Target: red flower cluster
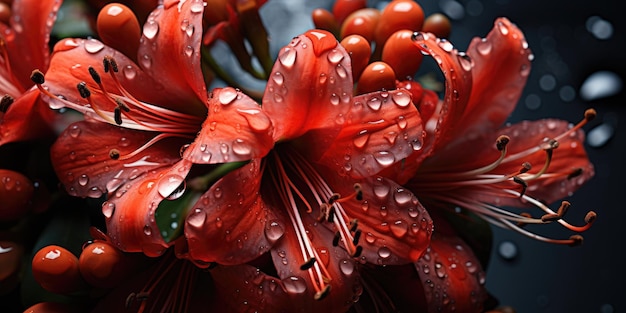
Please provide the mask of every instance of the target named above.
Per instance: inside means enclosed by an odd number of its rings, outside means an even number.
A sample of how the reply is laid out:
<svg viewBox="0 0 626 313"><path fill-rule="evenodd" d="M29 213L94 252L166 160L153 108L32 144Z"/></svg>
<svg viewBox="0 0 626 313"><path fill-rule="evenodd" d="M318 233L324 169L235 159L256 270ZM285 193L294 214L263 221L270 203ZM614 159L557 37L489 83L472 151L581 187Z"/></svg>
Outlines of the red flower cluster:
<svg viewBox="0 0 626 313"><path fill-rule="evenodd" d="M460 52L448 41L437 37L449 34L449 24L438 15L424 23L424 13L416 1L396 0L383 11L365 8L365 1L337 1L333 11L316 11L314 17L317 27L293 38L272 60L259 11L264 1L234 1L170 0L159 3L147 16L142 28L132 9L119 3L102 6L96 21L97 38L63 38L55 43L51 58L22 56L27 62L15 62L22 50L21 39L37 40L38 49L45 44L59 2L38 2L46 16L40 36L16 36L19 27L37 28L16 18L29 1L15 1L11 27L1 36L3 101L1 142L30 139L40 129L30 125L50 126L54 108L80 112L83 118L66 126L51 147L51 161L58 179L69 196L101 199L102 229L91 228L94 241L84 245L79 256L55 244L38 250L32 261L33 276L47 291L73 295L76 302L35 304L28 312L46 310L168 312L230 311L235 312L357 312L407 310L479 312L489 308L480 247L489 243L466 241L470 236L457 226L459 219L483 227L483 220L540 240L574 245L583 241L578 233L588 229L596 214L590 211L584 226L573 226L564 219L569 202L554 211L548 205L568 195L594 175L584 149L582 127L596 114L590 109L578 125L551 119L505 126L525 84L533 57L521 31L505 18L498 19L486 38L474 38L466 52ZM245 71L267 82L263 93L247 92L228 77L210 53L212 43L225 40ZM432 56L445 75L442 98L413 79L424 55ZM559 223L577 234L565 239L544 238L523 225ZM541 213L519 212L511 207L536 208ZM231 86L213 87L214 77L222 79ZM260 61L260 70L250 61L253 55Z"/></svg>

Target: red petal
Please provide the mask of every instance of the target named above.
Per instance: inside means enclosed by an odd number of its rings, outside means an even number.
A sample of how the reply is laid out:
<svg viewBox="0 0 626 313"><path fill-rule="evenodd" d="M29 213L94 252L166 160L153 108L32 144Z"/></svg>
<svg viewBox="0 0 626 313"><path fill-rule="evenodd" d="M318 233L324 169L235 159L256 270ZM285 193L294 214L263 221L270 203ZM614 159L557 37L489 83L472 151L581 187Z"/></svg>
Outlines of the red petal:
<svg viewBox="0 0 626 313"><path fill-rule="evenodd" d="M126 252L141 252L152 257L161 255L172 243L166 243L161 235L154 216L160 202L168 197L183 183L192 163L186 160L182 160L172 166L158 171L151 171L121 187L114 196L110 197L102 204L102 211L106 219L107 232L112 242L119 249Z"/></svg>
<svg viewBox="0 0 626 313"><path fill-rule="evenodd" d="M315 261L320 266L324 266L328 271L328 278L331 289L323 299L315 300L316 290L309 271L299 267L307 261L302 255L300 243L293 227L286 227L284 236L279 240L271 251L274 265L281 280L281 286L290 298L293 306L290 312L345 312L358 296L357 292L360 287L358 270L354 260L342 247L332 247L334 233L312 218L312 214L301 214L302 220L308 236L320 258Z"/></svg>
<svg viewBox="0 0 626 313"><path fill-rule="evenodd" d="M51 60L50 67L45 77L46 81L45 85L53 94L61 95L67 100L80 106L87 104L87 100L81 98L75 86L81 82L85 82L90 90L92 101L102 108L108 108L109 112L116 105L104 95L89 73L88 68L92 67L98 72L107 92L117 96L122 95L110 73L104 73L103 62L106 55L115 59L119 72L114 74L122 87L138 100L185 113L192 113L198 116L206 116L206 108L201 99L187 89L177 89L173 82L163 83L159 80L163 77L170 77L162 71L154 76L146 72L123 54L94 39L65 39L56 44Z"/></svg>
<svg viewBox="0 0 626 313"><path fill-rule="evenodd" d="M41 101L38 90L29 90L14 101L10 106L8 110L0 120L0 146L10 142L21 141L51 136L52 132L51 126L56 116L54 111L50 110L46 104Z"/></svg>
<svg viewBox="0 0 626 313"><path fill-rule="evenodd" d="M58 177L71 195L85 197L99 197L105 192L113 193L122 185L151 170L172 164L180 159L179 154L179 148L182 144L180 140L176 139L161 140L135 156L124 160L115 160L110 158L111 149L117 149L121 156L127 155L140 147L158 134L148 132L131 130L95 121L85 121L72 124L61 134L51 149L52 162Z"/></svg>
<svg viewBox="0 0 626 313"><path fill-rule="evenodd" d="M258 160L254 160L249 164L228 174L212 186L198 201L187 218L185 226L185 235L188 240L189 252L192 259L207 262L216 262L222 264L239 264L250 261L270 249L272 245L282 234L282 230L276 230L272 223L282 224L259 196L261 176Z"/></svg>
<svg viewBox="0 0 626 313"><path fill-rule="evenodd" d="M49 57L49 50L48 46L50 33L58 10L63 1L53 0L24 0L20 1L14 1L11 10L11 14L10 29L6 29L3 25L0 27L9 57L11 70L21 84L22 91L33 85L30 79L30 74L33 69L39 69L44 72L47 69Z"/></svg>
<svg viewBox="0 0 626 313"><path fill-rule="evenodd" d="M287 295L276 278L268 275L249 265L244 264L235 266L220 266L210 271L216 286L217 299L226 303L228 308L223 311L232 312L246 312L250 311L259 312L273 312L277 313L290 312L294 303L291 300Z"/></svg>
<svg viewBox="0 0 626 313"><path fill-rule="evenodd" d="M405 90L395 90L372 93L355 97L350 112L346 114L346 120L344 127L330 147L326 148L323 143L310 144L311 147L323 147L327 150L319 162L333 168L339 167L338 171L356 178L371 176L413 154L422 148L423 134L422 122L419 113L411 101L411 95Z"/></svg>
<svg viewBox="0 0 626 313"><path fill-rule="evenodd" d="M494 27L485 39L473 38L467 52L474 64L472 71L473 82L470 99L464 115L456 129L458 135L457 140L477 134L492 131L503 125L517 104L522 91L525 85L530 71L532 54L522 32L513 24L505 18L497 19Z"/></svg>
<svg viewBox="0 0 626 313"><path fill-rule="evenodd" d="M294 38L290 44L281 49L266 87L263 100L263 107L274 123L275 130L274 139L279 140L294 139L311 130L321 130L319 136L331 139L336 135L350 106L353 86L350 61L350 57L332 35L326 31L314 30Z"/></svg>
<svg viewBox="0 0 626 313"><path fill-rule="evenodd" d="M203 74L201 68L200 54L202 35L202 20L204 5L201 0L192 0L188 1L165 1L164 6L160 6L151 13L143 27L143 34L138 53L138 60L143 69L153 77L157 83L187 95L193 94L205 104L207 97L207 93Z"/></svg>
<svg viewBox="0 0 626 313"><path fill-rule="evenodd" d="M428 246L433 227L432 221L428 213L412 193L390 180L380 177L374 178L370 177L360 181L363 200L359 201L350 200L342 202L341 205L351 219L357 219L361 235L359 243L363 248L362 256L367 262L380 265L393 265L404 264L416 261L422 254ZM327 174L325 178L329 181L333 190L343 195L348 195L353 192L353 184L347 180L339 178L329 179L331 176Z"/></svg>
<svg viewBox="0 0 626 313"><path fill-rule="evenodd" d="M428 312L482 312L483 304L487 297L486 289L484 288L485 276L479 261L475 256L470 247L459 238L454 236L450 236L437 232L432 237L430 246L426 253L414 264L422 282L428 306Z"/></svg>
<svg viewBox="0 0 626 313"><path fill-rule="evenodd" d="M445 40L437 38L432 34L428 33L421 33L415 38L415 42L425 54L426 53L434 58L444 74L446 82L445 87L445 95L443 100L437 108L435 112L425 124L428 135L425 139L425 148L429 151L443 146L452 139L451 136L455 133L457 126L463 115L469 99L472 86L471 60L465 55L458 52L451 43Z"/></svg>
<svg viewBox="0 0 626 313"><path fill-rule="evenodd" d="M242 161L265 156L274 144L272 136L272 126L269 118L257 103L246 95L230 87L213 90L213 96L208 100L209 113L197 138L185 152L184 158L200 164L210 164Z"/></svg>

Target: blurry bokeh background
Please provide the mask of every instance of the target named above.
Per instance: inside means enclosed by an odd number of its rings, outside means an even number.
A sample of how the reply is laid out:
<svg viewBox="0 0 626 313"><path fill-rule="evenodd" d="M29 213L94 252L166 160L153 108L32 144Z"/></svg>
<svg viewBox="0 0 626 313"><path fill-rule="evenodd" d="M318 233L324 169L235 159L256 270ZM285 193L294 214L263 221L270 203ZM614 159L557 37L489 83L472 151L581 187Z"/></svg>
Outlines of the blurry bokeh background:
<svg viewBox="0 0 626 313"><path fill-rule="evenodd" d="M522 29L535 57L526 88L510 121L515 122L526 119L534 120L549 117L559 118L575 123L580 120L585 109L593 107L599 112L597 118L584 128L588 132L586 146L590 157L596 168L596 176L567 200L573 203L567 218L574 224L583 224L584 215L590 210L596 211L598 218L592 228L584 234L584 244L578 247L558 246L535 241L509 231L494 228L494 244L487 277L487 287L502 305L510 305L519 313L552 312L626 312L626 276L621 239L622 221L626 221L626 206L620 197L624 189L626 133L623 123L626 116L626 96L623 86L626 75L626 27L619 1L605 0L584 1L578 0L419 0L427 15L437 12L446 14L453 21L453 29L449 40L462 52L473 36L486 36L497 17L506 16ZM310 12L315 7L331 7L331 1L270 0L262 13L279 18L267 19L274 40L273 45L276 50L295 35L311 27ZM558 238L568 238L570 233L561 228L548 228L546 235ZM382 7L386 2L370 1L370 5Z"/></svg>

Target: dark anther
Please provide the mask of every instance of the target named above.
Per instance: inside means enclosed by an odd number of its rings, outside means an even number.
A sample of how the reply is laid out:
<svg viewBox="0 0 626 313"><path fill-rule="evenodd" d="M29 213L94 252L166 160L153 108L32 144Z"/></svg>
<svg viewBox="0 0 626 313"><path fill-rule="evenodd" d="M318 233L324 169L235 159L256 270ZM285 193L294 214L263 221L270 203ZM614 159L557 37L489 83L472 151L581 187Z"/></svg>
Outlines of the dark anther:
<svg viewBox="0 0 626 313"><path fill-rule="evenodd" d="M498 137L496 141L496 146L498 150L499 151L500 151L504 150L507 144L509 143L510 139L509 137L505 135L502 135Z"/></svg>
<svg viewBox="0 0 626 313"><path fill-rule="evenodd" d="M106 55L103 59L103 68L105 73L107 73L109 72L110 64L109 57L107 56Z"/></svg>
<svg viewBox="0 0 626 313"><path fill-rule="evenodd" d="M595 118L597 114L595 110L596 109L587 109L584 114L584 116L586 121L590 121L594 119Z"/></svg>
<svg viewBox="0 0 626 313"><path fill-rule="evenodd" d="M363 200L363 194L361 185L357 183L355 183L353 187L354 187L356 194L356 200L360 201Z"/></svg>
<svg viewBox="0 0 626 313"><path fill-rule="evenodd" d="M570 202L566 201L562 201L562 203L557 212L558 215L562 217L564 216L571 205Z"/></svg>
<svg viewBox="0 0 626 313"><path fill-rule="evenodd" d="M126 112L130 112L130 108L123 102L124 101L116 97L115 101L118 106L119 107Z"/></svg>
<svg viewBox="0 0 626 313"><path fill-rule="evenodd" d="M569 180L579 176L582 175L583 171L583 169L581 168L575 168L569 175L568 173L567 179Z"/></svg>
<svg viewBox="0 0 626 313"><path fill-rule="evenodd" d="M326 285L323 289L315 294L314 297L315 300L320 300L324 298L329 294L331 287L331 285Z"/></svg>
<svg viewBox="0 0 626 313"><path fill-rule="evenodd" d="M109 61L111 68L112 71L117 73L118 71L118 66L114 58L110 57L109 56Z"/></svg>
<svg viewBox="0 0 626 313"><path fill-rule="evenodd" d="M333 208L331 207L328 208L328 213L327 220L329 223L333 223L334 221L334 216L335 212Z"/></svg>
<svg viewBox="0 0 626 313"><path fill-rule="evenodd" d="M121 125L122 123L121 111L120 107L116 107L114 110L114 119L117 125Z"/></svg>
<svg viewBox="0 0 626 313"><path fill-rule="evenodd" d="M328 203L328 204L332 204L331 205L340 198L340 195L338 193L335 193L329 198Z"/></svg>
<svg viewBox="0 0 626 313"><path fill-rule="evenodd" d="M338 232L336 232L333 239L332 244L332 245L336 247L337 246L338 246L340 238L340 233Z"/></svg>
<svg viewBox="0 0 626 313"><path fill-rule="evenodd" d="M543 149L550 153L551 151L552 150L558 148L559 144L559 143L557 140L553 139L549 139L540 145L542 149ZM551 154L550 155L551 157Z"/></svg>
<svg viewBox="0 0 626 313"><path fill-rule="evenodd" d="M519 214L521 216L527 218L532 218L532 215L530 213L526 212L523 212ZM527 225L527 224L522 222L518 222L517 225L519 227L523 227Z"/></svg>
<svg viewBox="0 0 626 313"><path fill-rule="evenodd" d="M544 222L550 222L555 221L561 219L561 216L558 214L553 213L549 213L542 216L541 219Z"/></svg>
<svg viewBox="0 0 626 313"><path fill-rule="evenodd" d="M358 220L356 219L354 219L350 221L350 231L353 232L357 230L358 226Z"/></svg>
<svg viewBox="0 0 626 313"><path fill-rule="evenodd" d="M514 182L522 186L522 190L520 193L520 197L522 197L525 193L526 190L528 186L527 182L523 179L518 177L519 176L514 176L513 179Z"/></svg>
<svg viewBox="0 0 626 313"><path fill-rule="evenodd" d="M581 235L575 234L577 235L573 235L568 239L572 240L572 244L571 242L570 246L578 246L582 244L583 242L583 237Z"/></svg>
<svg viewBox="0 0 626 313"><path fill-rule="evenodd" d="M532 167L530 163L528 162L524 162L522 165L522 169L520 169L520 173L525 173L529 171Z"/></svg>
<svg viewBox="0 0 626 313"><path fill-rule="evenodd" d="M77 88L82 98L86 98L90 97L91 94L85 82L81 82L77 84Z"/></svg>
<svg viewBox="0 0 626 313"><path fill-rule="evenodd" d="M119 150L115 149L111 149L109 152L109 157L114 160L118 160L120 156L120 154Z"/></svg>
<svg viewBox="0 0 626 313"><path fill-rule="evenodd" d="M356 258L360 256L363 250L362 246L356 246L355 252L353 253L352 257Z"/></svg>
<svg viewBox="0 0 626 313"><path fill-rule="evenodd" d="M99 74L97 72L93 67L89 66L88 70L93 80L98 84L102 83L101 82L101 79Z"/></svg>
<svg viewBox="0 0 626 313"><path fill-rule="evenodd" d="M597 216L597 215L594 211L590 211L586 214L585 218L585 222L588 224L590 224L594 222Z"/></svg>
<svg viewBox="0 0 626 313"><path fill-rule="evenodd" d="M35 84L39 84L40 85L44 83L45 83L45 79L44 75L40 70L36 69L32 71L30 78Z"/></svg>
<svg viewBox="0 0 626 313"><path fill-rule="evenodd" d="M14 102L14 98L7 94L5 94L0 100L0 113L5 113L13 102Z"/></svg>
<svg viewBox="0 0 626 313"><path fill-rule="evenodd" d="M359 241L361 234L362 233L361 230L356 230L354 234L353 239L352 241L354 245L357 245Z"/></svg>
<svg viewBox="0 0 626 313"><path fill-rule="evenodd" d="M311 257L311 258L301 265L300 268L302 270L307 270L311 268L315 264L316 260L316 258L315 257Z"/></svg>

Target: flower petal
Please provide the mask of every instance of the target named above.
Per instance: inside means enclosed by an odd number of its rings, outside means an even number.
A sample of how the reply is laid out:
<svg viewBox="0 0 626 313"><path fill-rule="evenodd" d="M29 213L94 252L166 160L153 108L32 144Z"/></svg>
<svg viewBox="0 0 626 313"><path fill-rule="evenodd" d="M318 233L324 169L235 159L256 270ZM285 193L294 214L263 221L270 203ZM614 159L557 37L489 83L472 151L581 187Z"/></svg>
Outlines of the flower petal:
<svg viewBox="0 0 626 313"><path fill-rule="evenodd" d="M185 229L185 235L188 240L189 253L192 259L204 262L216 262L220 264L239 264L251 261L270 249L273 243L282 235L282 231L275 233L271 223L276 223L277 219L274 214L260 197L259 192L261 177L258 159L253 161L249 164L228 174L217 182L199 199L186 220Z"/></svg>
<svg viewBox="0 0 626 313"><path fill-rule="evenodd" d="M169 0L162 6L157 7L149 16L144 26L137 59L144 70L154 78L157 83L170 89L177 90L185 95L196 94L195 98L200 99L202 103L206 103L207 93L204 77L201 69L200 52L202 36L202 19L204 7L204 3L200 0L181 1ZM197 100L189 103L181 102L180 106L191 106L197 104ZM188 107L183 109L183 112L195 112L198 108Z"/></svg>
<svg viewBox="0 0 626 313"><path fill-rule="evenodd" d="M272 136L272 127L270 119L256 102L246 95L230 87L215 89L212 93L212 97L208 100L209 113L196 139L186 151L183 157L199 164L210 164L242 161L265 156L274 144Z"/></svg>
<svg viewBox="0 0 626 313"><path fill-rule="evenodd" d="M324 131L317 135L332 139L336 135L349 108L352 98L353 83L351 71L350 58L344 48L338 43L333 35L325 31L319 30L313 30L294 38L290 44L281 49L267 84L263 99L263 107L271 118L275 128L274 140L286 140L296 138L309 131L319 129Z"/></svg>
<svg viewBox="0 0 626 313"><path fill-rule="evenodd" d="M478 260L474 255L470 247L457 237L437 232L432 237L430 246L426 252L415 264L416 269L422 282L429 312L482 312L484 302L487 298L487 293L484 287L485 279L485 274Z"/></svg>
<svg viewBox="0 0 626 313"><path fill-rule="evenodd" d="M70 125L58 138L51 148L51 156L54 168L57 175L70 195L84 197L99 197L105 193L113 193L122 185L149 171L172 164L179 160L179 148L183 143L178 139L171 139L161 140L134 156L129 155L154 137L155 133L131 130L95 121L82 121ZM116 160L110 157L116 150L120 158ZM126 160L123 156L130 156Z"/></svg>
<svg viewBox="0 0 626 313"><path fill-rule="evenodd" d="M331 168L336 168L341 173L345 173L355 178L367 177L375 174L412 154L417 154L422 147L423 139L423 132L422 123L419 113L413 104L409 93L405 90L376 92L355 97L350 112L346 114L346 121L343 128L335 140L325 152L319 162ZM303 148L324 146L322 143L308 145Z"/></svg>
<svg viewBox="0 0 626 313"><path fill-rule="evenodd" d="M434 113L427 122L425 120L425 129L428 134L425 139L425 147L426 151L434 150L443 146L452 139L451 136L455 133L456 125L460 121L465 110L469 99L472 86L472 65L471 61L467 55L460 53L448 40L436 38L432 33L420 33L415 38L415 43L424 53L433 57L443 72L445 77L445 93L443 101L439 103Z"/></svg>
<svg viewBox="0 0 626 313"><path fill-rule="evenodd" d="M416 261L427 248L433 228L432 221L428 213L412 193L388 179L381 177L369 177L357 182L361 185L362 201L343 201L341 205L349 217L358 221L358 227L361 231L361 237L358 244L363 247L362 258L370 263L381 265L392 265L405 264ZM337 174L333 179L330 173L325 176L334 191L342 195L348 195L354 192L352 183L347 178L340 178Z"/></svg>
<svg viewBox="0 0 626 313"><path fill-rule="evenodd" d="M354 259L348 255L344 249L331 246L334 234L330 229L323 226L312 218L311 214L301 214L302 220L308 236L319 257L311 269L300 269L307 260L303 259L300 242L293 227L286 227L284 236L278 241L271 252L274 265L281 280L281 286L290 298L294 306L290 311L297 312L346 312L355 299L358 299L358 292L361 288L357 266ZM323 278L316 276L315 270L319 267L324 267L328 273L320 272L331 287L327 294L322 298L318 300L314 298L318 292L314 286Z"/></svg>
<svg viewBox="0 0 626 313"><path fill-rule="evenodd" d="M0 27L9 58L11 70L21 84L22 91L33 85L30 79L30 74L32 70L37 68L43 71L47 69L49 57L49 36L62 1L56 0L23 0L21 1L13 1L10 24L10 29L4 26Z"/></svg>
<svg viewBox="0 0 626 313"><path fill-rule="evenodd" d="M46 104L41 102L38 90L30 90L23 94L12 103L7 111L0 119L0 145L11 142L27 140L49 136L52 134L52 124L55 118L55 113L48 108Z"/></svg>
<svg viewBox="0 0 626 313"><path fill-rule="evenodd" d="M102 212L106 219L107 232L112 242L119 249L126 252L141 252L152 257L159 256L173 243L166 243L162 236L154 216L160 203L179 189L181 185L185 185L185 178L191 167L191 162L183 159L171 166L159 170L151 171L119 188L115 195L108 198L102 205Z"/></svg>
<svg viewBox="0 0 626 313"><path fill-rule="evenodd" d="M81 111L79 107L88 104L87 100L82 98L76 88L77 83L85 82L91 93L91 98L102 110L111 111L117 105L111 96L123 98L121 87L138 100L180 112L191 113L203 117L206 113L206 107L196 95L185 89L177 89L170 84L163 84L121 53L107 46L95 39L62 39L55 45L48 72L45 77L46 81L45 85L52 94L59 95L78 106L72 108ZM104 73L103 62L105 57L112 57L117 65L118 72ZM89 67L93 67L97 71L108 94L104 94L100 88L94 81L89 71ZM51 98L53 106L66 106L67 104ZM114 74L119 84L110 76Z"/></svg>

